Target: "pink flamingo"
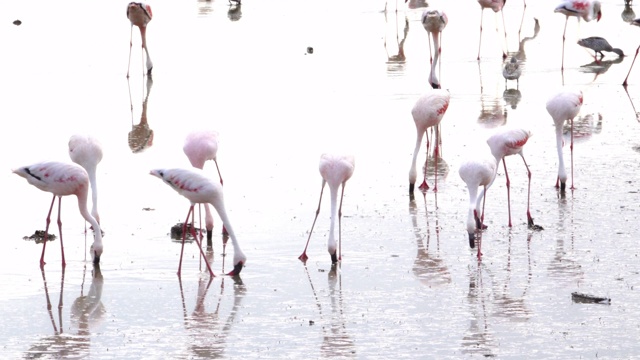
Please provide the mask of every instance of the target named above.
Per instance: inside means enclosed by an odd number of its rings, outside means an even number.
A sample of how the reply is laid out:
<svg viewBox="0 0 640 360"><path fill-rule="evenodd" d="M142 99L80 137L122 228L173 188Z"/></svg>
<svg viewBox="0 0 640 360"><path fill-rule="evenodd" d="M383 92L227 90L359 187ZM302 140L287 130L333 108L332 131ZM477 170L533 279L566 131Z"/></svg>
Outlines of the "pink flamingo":
<svg viewBox="0 0 640 360"><path fill-rule="evenodd" d="M520 128L515 128L504 126L499 128L488 138L487 142L491 151L495 158L498 165L501 160L504 166L508 201L508 215L509 221L508 226L512 227L510 207L510 182L504 157L517 154L521 156L527 170L528 180L527 218L529 227L533 228L535 225L531 216L529 207L530 201L531 172L523 155L523 148L531 135L530 131Z"/></svg>
<svg viewBox="0 0 640 360"><path fill-rule="evenodd" d="M563 126L566 120L571 121L571 142L570 146L571 156L571 176L572 178L571 189L574 190L573 179L573 120L580 111L583 101L583 95L581 90L564 90L549 98L546 104L546 109L553 119L555 124L556 131L557 149L559 162L557 183L554 186L564 192L566 187L567 174L565 169L562 149L564 144L562 136Z"/></svg>
<svg viewBox="0 0 640 360"><path fill-rule="evenodd" d="M222 186L223 182L217 161L218 139L218 132L206 130L204 131L195 131L188 134L184 143L183 150L194 168L203 169L205 162L209 160L213 160L215 164L220 179L220 183ZM207 233L207 246L212 248L212 241L213 219L209 206L205 202L204 206L205 210L205 221Z"/></svg>
<svg viewBox="0 0 640 360"><path fill-rule="evenodd" d="M331 257L332 263L337 263L341 258L341 228L342 206L345 184L352 176L355 166L355 160L353 156L349 155L338 155L325 153L320 156L319 170L322 177L322 184L319 203L309 235L303 252L298 258L304 262L308 259L306 252L320 209L324 187L328 182L329 186L331 201L331 218L329 238L327 243L328 251ZM334 232L336 215L337 197L338 187L342 185L340 199L340 203L337 216L338 220L339 244L339 250L335 239Z"/></svg>
<svg viewBox="0 0 640 360"><path fill-rule="evenodd" d="M58 218L57 222L59 231L62 257L62 268L66 266L63 243L61 215L61 202L62 196L73 195L77 196L79 211L86 221L90 223L94 230L94 242L91 246L91 253L94 264L98 264L103 251L102 236L100 226L96 220L89 212L87 207L87 203L89 183L89 177L85 169L76 164L59 162L42 162L31 165L18 168L13 170L14 173L24 178L31 184L43 191L52 193L53 197L46 221L45 235L40 263L41 268L45 265L44 257L51 214L56 197L58 197Z"/></svg>
<svg viewBox="0 0 640 360"><path fill-rule="evenodd" d="M227 215L224 204L222 185L213 181L205 175L203 171L199 169L161 169L151 170L150 174L159 178L180 194L188 199L191 203L186 219L183 225L183 233L182 246L178 271L178 275L181 275L181 268L186 232L186 225L193 212L195 203L206 203L210 204L215 208L223 223L231 239L234 250L234 269L227 274L231 276L239 275L247 259L241 249ZM203 251L198 236L194 236L211 276L215 276Z"/></svg>
<svg viewBox="0 0 640 360"><path fill-rule="evenodd" d="M470 247L474 249L476 236L475 235L476 229L481 230L484 228L484 209L486 198L486 193L488 189L492 184L495 178L498 164L497 159L489 153L481 152L475 154L473 157L463 162L459 169L459 174L462 180L466 183L469 194L469 206L467 220L467 229ZM478 240L477 258L480 260L482 255L481 250L481 236L479 233ZM479 187L483 187L480 196L478 193ZM482 210L480 213L480 200L482 200Z"/></svg>
<svg viewBox="0 0 640 360"><path fill-rule="evenodd" d="M562 63L561 70L564 70L564 53L566 29L569 17L574 15L579 21L582 17L587 23L595 18L599 22L602 15L600 2L596 0L564 0L555 8L554 12L558 12L564 14L566 17L563 35L563 40Z"/></svg>
<svg viewBox="0 0 640 360"><path fill-rule="evenodd" d="M631 65L628 73L623 83L623 86L627 87L627 81L632 69L638 55L638 53L640 50L640 46L638 46L637 50L636 50L634 58ZM630 22L631 25L640 26L640 18L638 18Z"/></svg>
<svg viewBox="0 0 640 360"><path fill-rule="evenodd" d="M78 164L84 168L88 173L92 194L92 207L91 214L99 224L100 220L97 207L98 202L97 197L98 193L96 179L96 175L97 165L102 161L103 153L101 144L98 140L91 136L80 135L76 134L71 136L68 145L70 158L73 162Z"/></svg>
<svg viewBox="0 0 640 360"><path fill-rule="evenodd" d="M417 172L416 165L418 153L420 149L423 136L430 127L435 128L434 150L435 166L435 183L433 191L437 193L437 164L439 153L439 131L438 127L449 105L450 95L448 91L439 89L434 89L428 91L419 98L412 109L412 114L416 127L417 132L416 143L409 175L410 184L409 191L410 197L413 193L415 184L417 177ZM418 187L423 190L427 190L429 187L426 181L426 174L430 143L428 133L427 136L427 158L425 161L425 169L423 183Z"/></svg>
<svg viewBox="0 0 640 360"><path fill-rule="evenodd" d="M152 20L152 11L150 5L140 2L130 2L127 6L127 17L131 23L130 48L128 71L127 72L127 78L129 78L130 61L131 55L133 25L137 26L140 30L142 46L146 54L146 63L147 75L151 75L153 64L150 58L146 42L146 30L147 24Z"/></svg>
<svg viewBox="0 0 640 360"><path fill-rule="evenodd" d="M480 60L480 53L482 36L482 32L483 26L482 28L484 10L488 8L493 9L494 13L501 12L503 22L503 28L505 36L505 42L507 37L505 23L504 18L504 14L502 10L507 0L477 0L481 7L481 12L480 33L479 48L478 53L477 60ZM503 59L507 59L507 54L503 51L503 56L502 54Z"/></svg>
<svg viewBox="0 0 640 360"><path fill-rule="evenodd" d="M440 89L440 84L435 74L435 68L441 53L440 38L441 40L442 33L448 22L447 16L443 11L427 8L423 13L421 19L423 26L428 33L428 36L432 38L435 55L434 59L431 58L431 43L429 43L431 68L430 72L429 81L431 85L434 89Z"/></svg>

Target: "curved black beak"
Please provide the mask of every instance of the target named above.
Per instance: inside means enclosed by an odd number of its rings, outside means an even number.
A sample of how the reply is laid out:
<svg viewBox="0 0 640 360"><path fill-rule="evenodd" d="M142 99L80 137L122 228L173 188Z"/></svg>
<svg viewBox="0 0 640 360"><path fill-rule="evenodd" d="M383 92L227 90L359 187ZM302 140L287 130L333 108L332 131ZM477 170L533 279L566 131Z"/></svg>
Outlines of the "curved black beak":
<svg viewBox="0 0 640 360"><path fill-rule="evenodd" d="M473 233L469 233L468 235L470 248L475 248L475 234Z"/></svg>

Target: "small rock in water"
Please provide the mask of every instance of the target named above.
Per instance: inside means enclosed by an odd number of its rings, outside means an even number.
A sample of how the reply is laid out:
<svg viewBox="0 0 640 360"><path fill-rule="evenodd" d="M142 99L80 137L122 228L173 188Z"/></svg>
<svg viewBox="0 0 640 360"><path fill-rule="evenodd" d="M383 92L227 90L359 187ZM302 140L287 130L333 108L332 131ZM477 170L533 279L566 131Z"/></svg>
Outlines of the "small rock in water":
<svg viewBox="0 0 640 360"><path fill-rule="evenodd" d="M182 240L182 236L184 223L178 223L171 227L171 239L178 240ZM186 226L186 235L185 240L194 240L194 237L192 235L192 225L188 223ZM200 230L201 229L193 227L194 230L197 234Z"/></svg>
<svg viewBox="0 0 640 360"><path fill-rule="evenodd" d="M308 46L306 50L307 54L313 54L314 50L313 47L309 46Z"/></svg>
<svg viewBox="0 0 640 360"><path fill-rule="evenodd" d="M595 295L573 292L572 295L572 300L577 303L590 303L605 304L609 304L611 303L611 299L606 297L595 296Z"/></svg>
<svg viewBox="0 0 640 360"><path fill-rule="evenodd" d="M38 244L44 242L44 238L45 232L44 230L37 230L30 236L26 236L22 238L25 240L34 240ZM48 241L52 241L56 239L56 236L52 234L47 234L47 239Z"/></svg>
<svg viewBox="0 0 640 360"><path fill-rule="evenodd" d="M14 21L13 20L13 24L17 26L21 25L22 23L22 21L18 19Z"/></svg>

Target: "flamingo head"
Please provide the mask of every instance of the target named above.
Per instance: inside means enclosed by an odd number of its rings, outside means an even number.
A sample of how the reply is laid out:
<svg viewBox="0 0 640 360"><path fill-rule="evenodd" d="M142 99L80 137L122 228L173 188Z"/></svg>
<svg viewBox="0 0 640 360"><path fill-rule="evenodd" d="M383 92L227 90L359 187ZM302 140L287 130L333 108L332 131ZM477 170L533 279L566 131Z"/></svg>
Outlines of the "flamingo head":
<svg viewBox="0 0 640 360"><path fill-rule="evenodd" d="M90 250L91 255L93 260L93 264L97 264L96 265L100 263L100 258L102 254L103 250L103 246L100 244L95 243L91 245Z"/></svg>

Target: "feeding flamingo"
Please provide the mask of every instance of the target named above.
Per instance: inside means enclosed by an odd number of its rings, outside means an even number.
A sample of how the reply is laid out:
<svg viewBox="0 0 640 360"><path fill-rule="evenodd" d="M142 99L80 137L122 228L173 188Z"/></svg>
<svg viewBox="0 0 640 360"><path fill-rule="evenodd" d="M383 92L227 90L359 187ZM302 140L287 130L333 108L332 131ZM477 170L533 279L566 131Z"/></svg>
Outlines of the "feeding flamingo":
<svg viewBox="0 0 640 360"><path fill-rule="evenodd" d="M475 153L472 158L465 161L460 165L459 174L462 180L466 183L469 194L469 204L467 220L467 229L470 247L474 249L476 236L475 237L476 229L481 231L484 227L484 208L487 190L492 184L496 174L498 164L495 157L487 152L481 151ZM478 240L477 257L481 260L481 236L479 233ZM480 213L480 200L482 200L482 210ZM481 194L477 193L480 187L482 187Z"/></svg>
<svg viewBox="0 0 640 360"><path fill-rule="evenodd" d="M482 36L482 32L483 26L482 28L484 10L488 8L493 9L494 13L501 12L502 16L503 23L503 27L505 38L505 42L507 37L505 23L504 18L504 14L502 10L507 0L477 0L481 7L481 12L480 33L479 48L478 53L477 60L480 60L480 53ZM505 59L507 58L507 55L503 48L502 58Z"/></svg>
<svg viewBox="0 0 640 360"><path fill-rule="evenodd" d="M432 60L431 55L431 43L429 43L431 68L430 72L429 81L431 85L434 89L440 89L440 84L435 72L435 68L441 53L441 47L440 42L442 33L448 22L447 15L442 11L428 8L423 13L421 19L423 26L428 33L428 36L432 38L435 56Z"/></svg>
<svg viewBox="0 0 640 360"><path fill-rule="evenodd" d="M558 12L564 14L566 18L563 34L563 38L562 63L561 70L564 70L564 53L566 29L569 17L574 15L580 22L580 18L588 22L596 18L596 21L600 21L602 15L600 2L596 0L564 0L555 8L554 12Z"/></svg>
<svg viewBox="0 0 640 360"><path fill-rule="evenodd" d="M573 181L573 120L580 111L583 101L583 95L581 90L562 90L562 91L550 97L546 104L546 109L553 119L555 124L556 131L557 149L559 162L558 167L558 177L555 187L564 192L566 187L567 174L565 169L562 149L564 144L562 136L563 126L566 120L571 121L571 142L570 146L571 156L571 174L572 180L570 189L574 190Z"/></svg>
<svg viewBox="0 0 640 360"><path fill-rule="evenodd" d="M218 138L218 132L214 131L206 130L204 131L195 131L188 134L184 142L183 151L193 166L199 169L203 169L205 162L209 160L213 160L215 164L220 179L220 183L222 186L223 182L217 162ZM211 248L212 244L213 218L209 206L205 202L204 206L205 210L205 221L207 233L207 246Z"/></svg>
<svg viewBox="0 0 640 360"><path fill-rule="evenodd" d="M81 214L92 226L94 230L94 242L91 246L91 253L94 264L98 264L103 251L102 235L100 226L96 220L89 212L87 207L87 203L89 183L89 176L86 170L79 165L73 163L53 162L42 162L31 165L18 168L13 170L14 173L24 178L31 184L43 191L49 192L53 194L51 205L46 220L45 234L40 262L41 267L45 266L44 257L51 214L56 197L58 197L58 218L57 222L59 231L62 257L62 267L66 266L63 243L61 215L61 202L62 196L75 195L78 201L78 207Z"/></svg>
<svg viewBox="0 0 640 360"><path fill-rule="evenodd" d="M146 42L146 29L148 24L152 18L152 11L150 5L140 2L130 2L127 6L127 17L131 23L130 46L129 63L128 65L127 78L129 78L130 61L131 55L133 25L137 26L140 30L142 46L146 54L146 63L147 75L151 75L153 64L150 58Z"/></svg>
<svg viewBox="0 0 640 360"><path fill-rule="evenodd" d="M232 276L239 275L246 261L246 257L241 249L227 215L224 204L222 185L212 180L204 174L203 170L197 169L176 169L159 169L151 170L150 174L159 178L180 194L188 199L191 203L187 217L183 225L183 233L182 246L178 271L179 276L181 272L182 257L184 248L184 242L186 234L186 226L193 211L195 204L206 203L210 204L215 208L223 223L231 239L234 250L234 259L233 263L234 269L227 274ZM204 259L211 276L215 276L203 251L198 237L194 235L200 251Z"/></svg>
<svg viewBox="0 0 640 360"><path fill-rule="evenodd" d="M306 252L320 210L323 192L325 185L329 184L331 203L331 216L330 231L327 245L328 251L331 257L332 263L337 263L341 258L341 228L342 206L345 185L353 174L355 166L355 158L351 155L346 155L326 154L321 155L319 166L319 170L322 177L322 184L319 203L305 247L299 258L303 262L308 259ZM334 232L336 216L337 197L338 187L341 187L340 204L337 212L338 224L338 243L336 243Z"/></svg>
<svg viewBox="0 0 640 360"><path fill-rule="evenodd" d="M448 90L434 89L429 90L418 99L412 109L412 115L417 129L416 143L409 175L410 184L409 191L410 196L412 196L417 176L416 162L422 139L427 130L432 126L435 130L434 148L435 168L435 179L434 192L437 192L437 164L439 153L439 131L438 127L449 105L450 95ZM426 181L426 174L430 143L428 133L427 136L427 158L425 161L425 169L423 183L418 187L423 190L427 190L429 187Z"/></svg>
<svg viewBox="0 0 640 360"><path fill-rule="evenodd" d="M68 145L69 151L69 155L72 161L80 165L88 172L92 195L92 207L91 214L99 224L100 222L100 218L98 212L98 192L96 178L97 165L102 161L103 153L101 144L98 140L91 136L80 135L76 134L71 136Z"/></svg>

